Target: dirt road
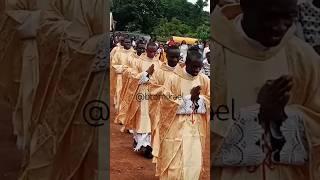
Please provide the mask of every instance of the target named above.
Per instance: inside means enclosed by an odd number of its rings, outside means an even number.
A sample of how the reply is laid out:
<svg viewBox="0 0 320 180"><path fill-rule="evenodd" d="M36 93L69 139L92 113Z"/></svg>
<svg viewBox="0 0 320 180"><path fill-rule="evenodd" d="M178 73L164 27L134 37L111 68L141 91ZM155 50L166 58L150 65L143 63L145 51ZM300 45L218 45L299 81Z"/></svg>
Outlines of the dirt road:
<svg viewBox="0 0 320 180"><path fill-rule="evenodd" d="M155 176L155 166L152 162L152 160L146 159L141 155L137 153L133 152L133 138L131 134L119 132L121 127L122 126L114 124L112 120L110 123L110 131L111 135L110 146L110 174L111 180L159 180ZM209 156L205 157L206 171L205 178L202 180L209 180L209 161L210 163L209 153L205 153ZM112 107L110 112L113 113ZM209 143L209 138L207 142Z"/></svg>

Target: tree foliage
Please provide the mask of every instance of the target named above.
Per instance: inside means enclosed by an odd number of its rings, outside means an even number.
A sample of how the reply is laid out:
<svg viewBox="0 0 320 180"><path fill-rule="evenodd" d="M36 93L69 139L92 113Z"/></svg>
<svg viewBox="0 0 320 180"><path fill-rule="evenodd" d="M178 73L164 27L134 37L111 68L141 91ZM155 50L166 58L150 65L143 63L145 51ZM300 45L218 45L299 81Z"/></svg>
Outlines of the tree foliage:
<svg viewBox="0 0 320 180"><path fill-rule="evenodd" d="M186 0L113 0L113 5L112 10L114 18L117 22L116 29L122 31L136 31L149 34L153 34L162 37L168 37L173 35L182 36L190 36L202 39L206 39L209 35L209 13L202 10L208 5L208 0L198 0L194 5Z"/></svg>

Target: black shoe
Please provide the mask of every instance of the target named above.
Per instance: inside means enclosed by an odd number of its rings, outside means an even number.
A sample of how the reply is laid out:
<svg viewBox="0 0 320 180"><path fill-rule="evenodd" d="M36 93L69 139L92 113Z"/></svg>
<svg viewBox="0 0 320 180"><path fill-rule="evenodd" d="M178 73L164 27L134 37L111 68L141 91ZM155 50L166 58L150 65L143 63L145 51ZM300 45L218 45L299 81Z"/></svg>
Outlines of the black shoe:
<svg viewBox="0 0 320 180"><path fill-rule="evenodd" d="M152 148L149 146L148 145L145 149L144 153L144 157L146 157L148 159L152 159L153 157L152 152Z"/></svg>

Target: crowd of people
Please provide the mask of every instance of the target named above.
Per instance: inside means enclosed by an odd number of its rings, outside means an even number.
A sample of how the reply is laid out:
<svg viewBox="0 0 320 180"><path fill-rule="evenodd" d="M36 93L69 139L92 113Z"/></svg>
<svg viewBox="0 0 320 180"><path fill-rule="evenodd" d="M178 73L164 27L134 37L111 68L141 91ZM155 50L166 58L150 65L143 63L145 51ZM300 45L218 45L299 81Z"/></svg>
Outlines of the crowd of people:
<svg viewBox="0 0 320 180"><path fill-rule="evenodd" d="M141 39L133 43L130 37L122 33L117 39L119 40L116 45L111 51L110 55L112 63L111 74L111 95L114 95L113 100L113 104L116 111L114 122L119 124L119 128L122 132L132 133L133 151L139 152L143 154L145 158L154 159L152 160L156 165L156 176L160 176L160 179L199 179L203 172L203 160L205 149L209 147L206 140L209 129L210 100L210 81L208 76L203 73L210 73L208 66L210 61L205 59L209 57L209 50L206 50L206 58L203 58L202 52L197 45L189 47L184 41L180 44L171 41L165 44L158 43L152 40L148 42ZM206 64L206 71L202 70Z"/></svg>

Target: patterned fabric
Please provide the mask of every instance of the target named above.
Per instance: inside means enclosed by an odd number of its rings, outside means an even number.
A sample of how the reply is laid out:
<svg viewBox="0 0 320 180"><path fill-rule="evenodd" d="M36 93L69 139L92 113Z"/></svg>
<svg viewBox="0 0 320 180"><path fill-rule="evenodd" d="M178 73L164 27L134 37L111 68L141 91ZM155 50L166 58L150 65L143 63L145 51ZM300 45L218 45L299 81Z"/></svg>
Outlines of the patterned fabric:
<svg viewBox="0 0 320 180"><path fill-rule="evenodd" d="M288 113L287 111L288 119L282 124L281 129L281 131L286 141L283 146L280 152L280 163L288 164L303 165L308 159L308 149L305 147L309 147L305 136L305 132L303 118L302 114L298 112L289 111Z"/></svg>
<svg viewBox="0 0 320 180"><path fill-rule="evenodd" d="M271 162L275 164L298 165L304 165L308 160L308 148L303 121L303 117L299 112L290 110L287 107L286 112L288 117L282 124L280 128L282 136L279 140L277 136L278 141L274 141L272 135L266 133L259 123L258 116L259 108L248 108L240 111L235 122L233 127L229 133L228 137L225 139L220 152L214 162L215 166L257 166L261 164L266 160L271 160ZM268 148L267 146L272 146L272 148Z"/></svg>
<svg viewBox="0 0 320 180"><path fill-rule="evenodd" d="M208 61L207 60L206 58L203 62L203 66L202 73L203 73L209 77L210 79L210 65Z"/></svg>
<svg viewBox="0 0 320 180"><path fill-rule="evenodd" d="M306 42L313 46L320 45L320 8L315 7L312 3L313 2L306 2L299 5L299 16L298 20L301 25L302 31Z"/></svg>
<svg viewBox="0 0 320 180"><path fill-rule="evenodd" d="M103 38L105 39L98 44L96 56L95 61L93 65L93 72L99 72L106 71L110 63L108 60L108 56L107 54L109 53L107 48L107 44L108 42L107 38Z"/></svg>
<svg viewBox="0 0 320 180"><path fill-rule="evenodd" d="M140 86L142 84L148 83L147 82L149 81L148 74L147 72L143 72L140 80L139 81Z"/></svg>
<svg viewBox="0 0 320 180"><path fill-rule="evenodd" d="M216 166L252 166L261 164L265 158L265 155L262 149L262 138L264 131L258 121L258 111L253 111L243 111L238 114L237 120L234 125L230 131L228 136L225 140L217 159L213 161Z"/></svg>
<svg viewBox="0 0 320 180"><path fill-rule="evenodd" d="M198 109L194 111L194 106L192 101L191 100L191 95L186 95L188 96L183 97L183 102L179 108L178 107L177 114L182 115L189 115L193 113L198 114L205 114L206 112L206 107L205 103L204 98L200 96L200 98L197 103L198 107Z"/></svg>

